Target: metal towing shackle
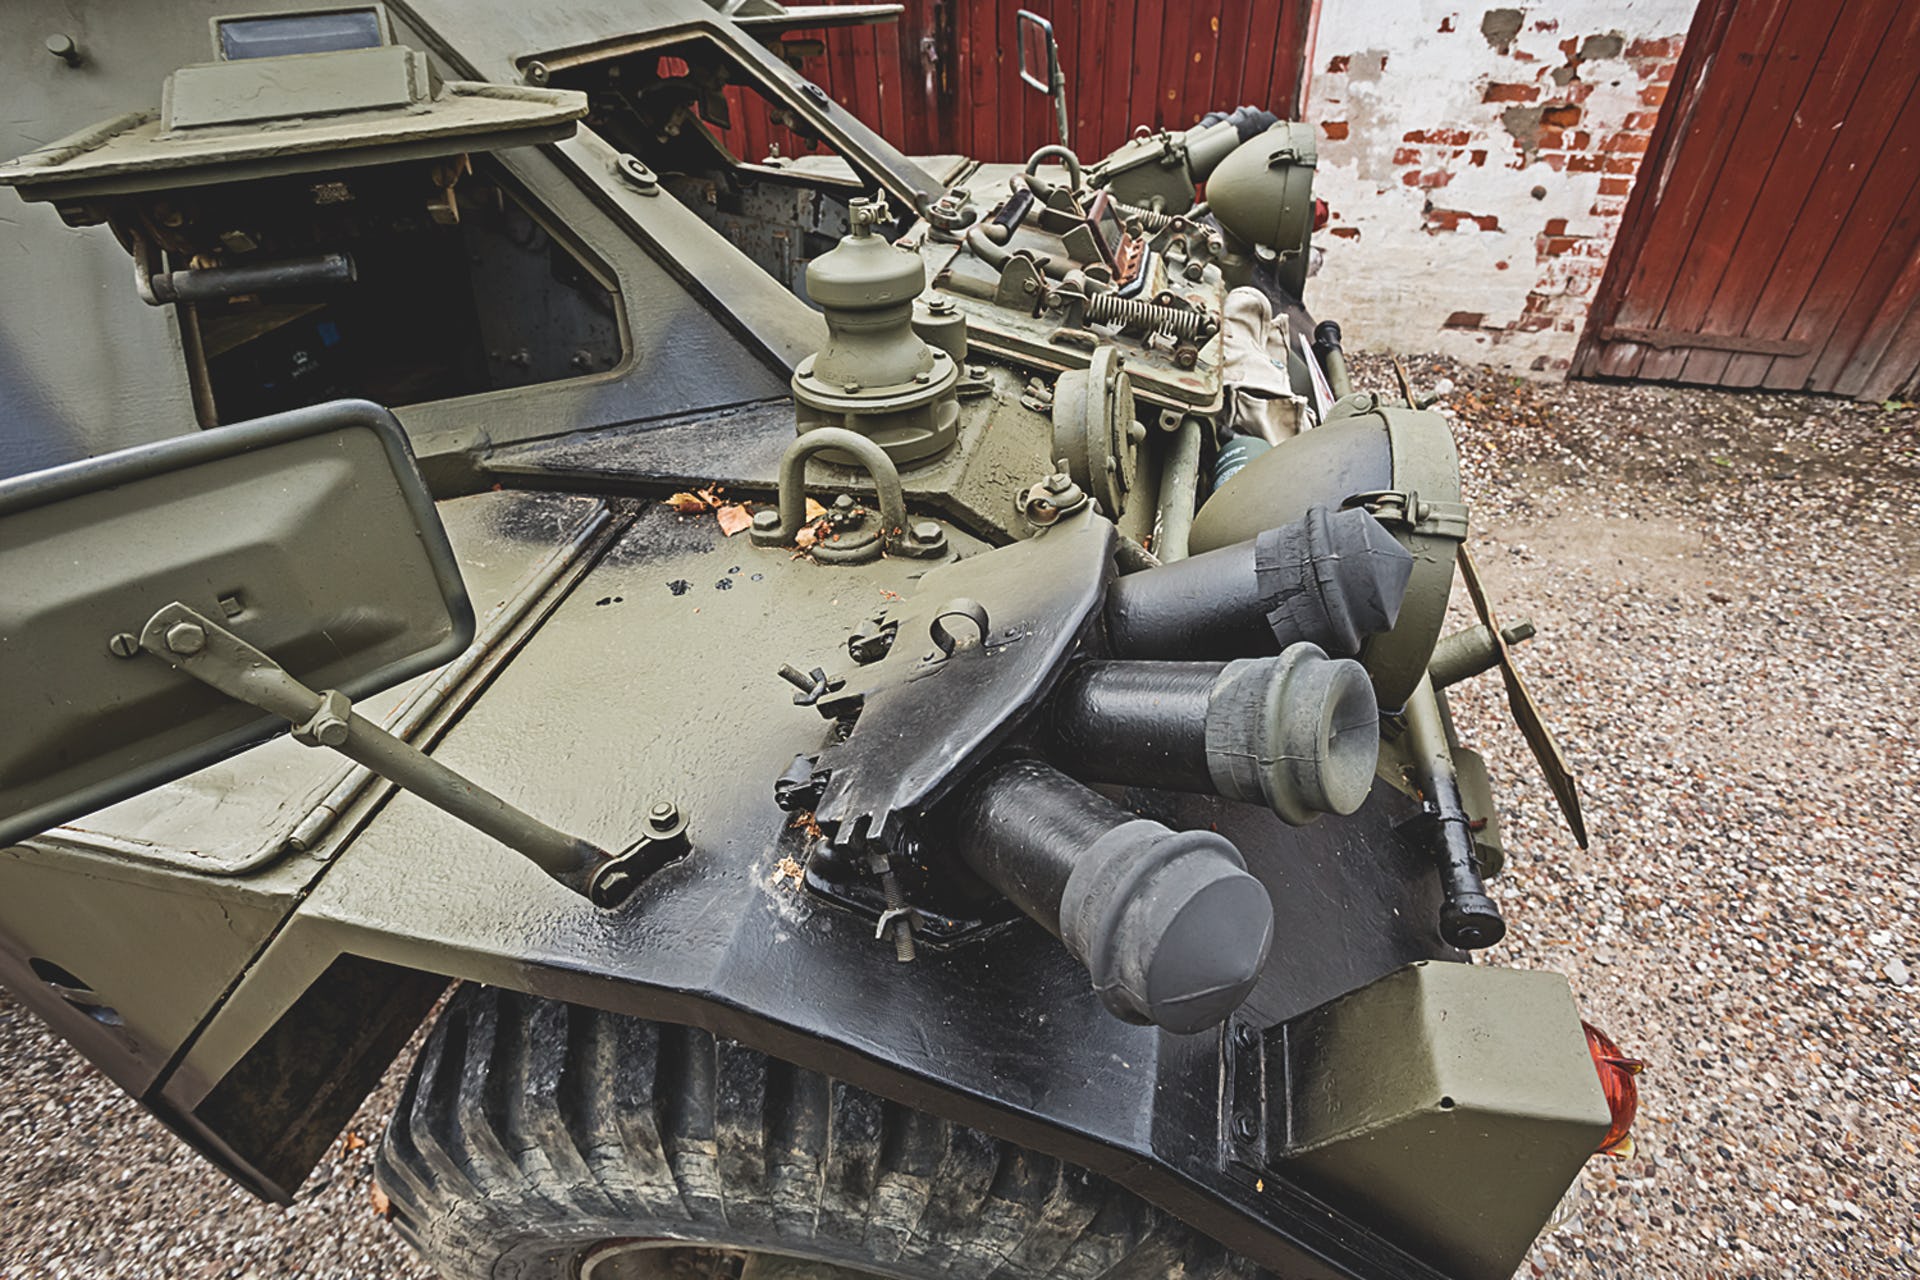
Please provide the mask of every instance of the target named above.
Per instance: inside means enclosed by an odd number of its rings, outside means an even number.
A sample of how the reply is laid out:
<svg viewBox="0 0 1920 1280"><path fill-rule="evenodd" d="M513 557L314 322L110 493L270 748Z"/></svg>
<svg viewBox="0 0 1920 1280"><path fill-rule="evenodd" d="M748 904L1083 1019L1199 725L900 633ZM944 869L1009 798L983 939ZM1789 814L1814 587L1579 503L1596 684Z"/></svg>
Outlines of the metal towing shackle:
<svg viewBox="0 0 1920 1280"><path fill-rule="evenodd" d="M788 445L779 463L777 507L755 513L750 535L755 546L793 546L806 523L804 475L806 460L827 450L842 452L867 471L874 484L880 522L878 534L863 530L835 546L817 546L814 553L822 559L854 564L878 558L883 553L918 558L933 558L945 555L948 549L945 533L935 521L909 524L898 469L882 447L869 438L846 428L825 427L808 431Z"/></svg>

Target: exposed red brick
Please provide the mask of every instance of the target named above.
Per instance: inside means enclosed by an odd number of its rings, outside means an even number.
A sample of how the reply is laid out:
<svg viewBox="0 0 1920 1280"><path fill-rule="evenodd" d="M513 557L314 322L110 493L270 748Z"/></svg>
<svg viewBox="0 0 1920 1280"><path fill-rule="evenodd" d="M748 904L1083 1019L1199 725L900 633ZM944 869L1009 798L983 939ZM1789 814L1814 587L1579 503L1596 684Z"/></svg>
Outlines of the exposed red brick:
<svg viewBox="0 0 1920 1280"><path fill-rule="evenodd" d="M1611 136L1601 146L1602 151L1637 154L1644 153L1648 146L1648 138L1643 134L1622 131Z"/></svg>
<svg viewBox="0 0 1920 1280"><path fill-rule="evenodd" d="M1456 311L1450 315L1444 323L1443 327L1453 329L1469 329L1481 327L1485 319L1484 313L1477 313L1462 311Z"/></svg>
<svg viewBox="0 0 1920 1280"><path fill-rule="evenodd" d="M1394 153L1391 162L1397 166L1418 165L1421 160L1421 153L1418 149L1409 147L1400 147Z"/></svg>
<svg viewBox="0 0 1920 1280"><path fill-rule="evenodd" d="M1322 121L1321 127L1326 138L1330 140L1345 140L1349 135L1349 121Z"/></svg>
<svg viewBox="0 0 1920 1280"><path fill-rule="evenodd" d="M1591 133L1585 130L1575 130L1565 134L1564 145L1568 150L1583 151L1591 147L1593 139Z"/></svg>
<svg viewBox="0 0 1920 1280"><path fill-rule="evenodd" d="M1585 154L1576 154L1568 157L1567 166L1568 171L1575 172L1598 172L1602 170L1604 163L1603 158L1597 155Z"/></svg>
<svg viewBox="0 0 1920 1280"><path fill-rule="evenodd" d="M1461 147L1470 140L1471 134L1465 129L1432 129L1410 131L1403 135L1403 141L1410 143Z"/></svg>
<svg viewBox="0 0 1920 1280"><path fill-rule="evenodd" d="M1453 173L1445 171L1428 171L1418 175L1417 185L1424 189L1435 189L1446 186L1452 181Z"/></svg>
<svg viewBox="0 0 1920 1280"><path fill-rule="evenodd" d="M1503 260L1495 262L1495 269L1501 271L1508 270L1510 266L1509 262Z"/></svg>
<svg viewBox="0 0 1920 1280"><path fill-rule="evenodd" d="M1581 108L1572 104L1548 105L1543 109L1541 118L1544 125L1559 128L1566 128L1577 124L1581 117Z"/></svg>
<svg viewBox="0 0 1920 1280"><path fill-rule="evenodd" d="M1476 214L1456 209L1429 209L1426 213L1425 229L1431 232L1458 230L1463 223L1471 223L1483 231L1490 232L1500 230L1498 216L1493 214Z"/></svg>
<svg viewBox="0 0 1920 1280"><path fill-rule="evenodd" d="M1515 328L1521 332L1540 332L1550 329L1554 323L1552 317L1541 315L1524 316Z"/></svg>
<svg viewBox="0 0 1920 1280"><path fill-rule="evenodd" d="M1547 152L1540 156L1541 161L1555 172L1563 172L1566 168L1569 157L1564 154L1556 152Z"/></svg>
<svg viewBox="0 0 1920 1280"><path fill-rule="evenodd" d="M1543 238L1540 252L1548 257L1558 257L1575 248L1579 243L1578 238L1562 235L1550 235Z"/></svg>
<svg viewBox="0 0 1920 1280"><path fill-rule="evenodd" d="M1630 193L1632 180L1622 177L1607 176L1600 179L1598 191L1601 195L1610 196L1624 196Z"/></svg>
<svg viewBox="0 0 1920 1280"><path fill-rule="evenodd" d="M1330 228L1330 234L1336 237L1347 239L1358 239L1361 234L1360 228L1349 226Z"/></svg>
<svg viewBox="0 0 1920 1280"><path fill-rule="evenodd" d="M1641 88L1638 95L1641 102L1646 105L1656 107L1663 105L1666 99L1668 88L1667 84L1651 84Z"/></svg>
<svg viewBox="0 0 1920 1280"><path fill-rule="evenodd" d="M1563 131L1557 128L1542 128L1538 133L1535 139L1535 148L1541 150L1556 150L1561 148L1563 144Z"/></svg>
<svg viewBox="0 0 1920 1280"><path fill-rule="evenodd" d="M1640 130L1651 130L1658 121L1658 112L1633 112L1627 114L1623 122L1626 128Z"/></svg>
<svg viewBox="0 0 1920 1280"><path fill-rule="evenodd" d="M1476 167L1483 166L1487 160L1488 152L1486 149L1475 149L1470 152L1470 163Z"/></svg>
<svg viewBox="0 0 1920 1280"><path fill-rule="evenodd" d="M1438 29L1438 33L1452 33L1455 29L1452 16L1445 16L1442 20Z"/></svg>
<svg viewBox="0 0 1920 1280"><path fill-rule="evenodd" d="M1677 38L1640 38L1630 43L1625 52L1627 58L1666 58L1674 56L1679 52L1681 41Z"/></svg>
<svg viewBox="0 0 1920 1280"><path fill-rule="evenodd" d="M1579 56L1578 52L1580 41L1578 37L1570 37L1560 41L1558 47L1565 56L1568 64L1578 66ZM1554 28L1557 29L1557 22Z"/></svg>
<svg viewBox="0 0 1920 1280"><path fill-rule="evenodd" d="M1331 74L1338 74L1348 72L1350 65L1350 55L1338 55L1330 59L1327 70Z"/></svg>
<svg viewBox="0 0 1920 1280"><path fill-rule="evenodd" d="M1632 174L1638 171L1639 164L1638 157L1631 155L1617 155L1606 156L1604 163L1604 171L1613 174Z"/></svg>
<svg viewBox="0 0 1920 1280"><path fill-rule="evenodd" d="M1544 227L1544 234L1551 237L1565 236L1567 230L1568 220L1564 217L1548 219Z"/></svg>
<svg viewBox="0 0 1920 1280"><path fill-rule="evenodd" d="M1518 83L1489 83L1483 94L1483 102L1530 102L1538 99L1539 91L1536 85Z"/></svg>
<svg viewBox="0 0 1920 1280"><path fill-rule="evenodd" d="M1557 31L1560 27L1557 19L1542 19L1534 21L1533 28L1534 32L1549 33Z"/></svg>
<svg viewBox="0 0 1920 1280"><path fill-rule="evenodd" d="M1403 184L1411 187L1419 185L1421 176L1417 171L1411 171L1404 174L1401 179Z"/></svg>

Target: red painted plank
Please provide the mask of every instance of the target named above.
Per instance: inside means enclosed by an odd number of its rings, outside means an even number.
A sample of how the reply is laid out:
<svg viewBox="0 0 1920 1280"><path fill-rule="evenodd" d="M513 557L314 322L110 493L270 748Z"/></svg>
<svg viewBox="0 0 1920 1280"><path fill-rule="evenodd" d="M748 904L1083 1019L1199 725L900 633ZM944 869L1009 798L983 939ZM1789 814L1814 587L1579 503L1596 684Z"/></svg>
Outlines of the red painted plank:
<svg viewBox="0 0 1920 1280"><path fill-rule="evenodd" d="M1185 71L1190 59L1190 39L1188 27L1192 6L1184 3L1169 3L1164 9L1162 25L1157 41L1159 71L1155 86L1153 122L1157 128L1176 129L1185 127L1180 106Z"/></svg>
<svg viewBox="0 0 1920 1280"><path fill-rule="evenodd" d="M1188 9L1187 39L1190 49L1189 60L1185 70L1177 127L1184 129L1197 124L1204 114L1222 105L1214 97L1215 68L1220 49L1221 19L1218 7L1195 5Z"/></svg>
<svg viewBox="0 0 1920 1280"><path fill-rule="evenodd" d="M1870 375L1855 395L1860 399L1874 403L1896 397L1912 398L1920 381L1920 305L1909 311Z"/></svg>
<svg viewBox="0 0 1920 1280"><path fill-rule="evenodd" d="M1920 148L1907 133L1888 162L1895 167L1868 175L1847 227L1829 255L1822 282L1835 287L1817 291L1795 322L1794 330L1818 336L1815 356L1791 361L1776 360L1767 385L1788 386L1796 376L1808 390L1835 391L1850 358L1883 306L1893 305L1895 323L1904 311L1891 296L1920 246L1920 207L1914 203L1920 192ZM1920 108L1902 122L1907 130L1920 129Z"/></svg>
<svg viewBox="0 0 1920 1280"><path fill-rule="evenodd" d="M1920 93L1909 93L1873 164L1859 176L1858 192L1835 235L1809 235L1808 246L1814 253L1825 247L1822 263L1785 336L1813 343L1814 353L1804 357L1774 359L1761 384L1774 389L1825 389L1813 378L1821 355L1836 337L1846 342L1841 359L1913 250L1920 213L1910 203L1920 169L1920 144L1915 141L1920 127ZM1852 337L1843 337L1843 324L1853 324Z"/></svg>
<svg viewBox="0 0 1920 1280"><path fill-rule="evenodd" d="M1273 50L1279 39L1280 24L1286 4L1281 0L1253 0L1250 9L1247 43L1242 52L1239 82L1233 98L1233 106L1246 105L1266 106L1271 100L1270 88Z"/></svg>
<svg viewBox="0 0 1920 1280"><path fill-rule="evenodd" d="M875 125L886 139L910 155L923 152L909 137L905 125L905 98L912 90L913 84L902 56L902 23L887 23L875 29L877 86L880 96L880 114ZM903 23L911 16L910 12L902 16Z"/></svg>
<svg viewBox="0 0 1920 1280"><path fill-rule="evenodd" d="M1158 84L1161 80L1159 60L1161 33L1167 0L1137 0L1134 27L1129 36L1131 72L1129 84L1129 128L1153 127L1157 119Z"/></svg>
<svg viewBox="0 0 1920 1280"><path fill-rule="evenodd" d="M1792 220L1793 239L1801 251L1782 254L1768 275L1745 332L1762 338L1785 338L1797 315L1820 278L1827 250L1843 228L1859 194L1862 176L1879 168L1882 155L1893 142L1887 134L1907 100L1894 86L1901 78L1910 82L1920 51L1920 12L1907 14L1871 67L1845 127L1837 132L1822 169L1809 177L1809 194ZM1762 385L1773 365L1773 357L1742 355L1732 358L1720 380L1724 386L1747 387Z"/></svg>
<svg viewBox="0 0 1920 1280"><path fill-rule="evenodd" d="M1761 187L1752 199L1753 211L1731 252L1709 309L1712 333L1748 333L1760 296L1792 237L1801 212L1822 184L1836 179L1823 168L1856 102L1872 82L1876 55L1884 55L1898 10L1905 7L1912 27L1920 32L1920 7L1904 5L1904 0L1865 0L1828 43ZM1725 352L1693 351L1678 376L1682 381L1718 384L1726 375L1733 356Z"/></svg>
<svg viewBox="0 0 1920 1280"><path fill-rule="evenodd" d="M1096 111L1088 113L1099 121L1090 144L1082 142L1089 155L1102 155L1116 148L1131 135L1134 117L1129 106L1136 11L1136 0L1112 0L1105 22L1089 21L1084 24L1083 44L1090 42L1096 53L1102 102Z"/></svg>
<svg viewBox="0 0 1920 1280"><path fill-rule="evenodd" d="M1684 262L1662 308L1657 328L1687 333L1722 332L1709 318L1712 303L1743 229L1756 214L1755 198L1794 129L1795 118L1836 26L1837 6L1791 6L1755 74L1738 122L1727 138L1720 168L1714 176ZM1680 377L1691 353L1686 349L1648 352L1637 374L1649 380L1670 380ZM1772 209L1757 213L1763 220L1776 214Z"/></svg>
<svg viewBox="0 0 1920 1280"><path fill-rule="evenodd" d="M1286 0L1280 12L1269 70L1268 89L1262 104L1285 119L1298 115L1302 105L1297 98L1306 55L1305 34L1310 14L1307 0Z"/></svg>
<svg viewBox="0 0 1920 1280"><path fill-rule="evenodd" d="M1027 102L1034 92L1020 83L1020 52L1013 14L1020 12L1020 0L995 0L980 7L993 13L993 65L987 69L987 86L995 98L1000 119L1000 144L994 153L1010 159L1024 159L1031 153L1027 148Z"/></svg>
<svg viewBox="0 0 1920 1280"><path fill-rule="evenodd" d="M1207 95L1208 109L1231 110L1241 104L1239 94L1241 76L1247 49L1248 33L1252 7L1251 0L1228 0L1220 6L1219 46L1214 61L1212 82Z"/></svg>
<svg viewBox="0 0 1920 1280"><path fill-rule="evenodd" d="M1659 197L1668 187L1700 102L1701 90L1736 6L1736 0L1702 0L1694 15L1666 100L1641 163L1615 242L1594 297L1570 374L1581 378L1602 374L1623 346L1600 339L1619 309L1641 247L1659 220Z"/></svg>
<svg viewBox="0 0 1920 1280"><path fill-rule="evenodd" d="M1829 378L1823 372L1835 355L1835 346L1830 344L1827 354L1816 367L1815 382L1829 385L1836 394L1861 397L1869 381L1874 379L1903 322L1916 312L1916 300L1920 300L1920 248L1918 243L1909 246L1904 266L1876 309L1860 329L1859 337L1836 375Z"/></svg>
<svg viewBox="0 0 1920 1280"><path fill-rule="evenodd" d="M1652 227L1639 247L1612 323L1629 328L1656 328L1673 284L1678 280L1703 217L1714 179L1719 175L1742 115L1792 0L1762 0L1758 3L1738 5L1704 82L1692 94L1691 113L1668 184L1664 184ZM1609 376L1637 377L1647 352L1632 344L1614 344L1602 355L1601 370Z"/></svg>

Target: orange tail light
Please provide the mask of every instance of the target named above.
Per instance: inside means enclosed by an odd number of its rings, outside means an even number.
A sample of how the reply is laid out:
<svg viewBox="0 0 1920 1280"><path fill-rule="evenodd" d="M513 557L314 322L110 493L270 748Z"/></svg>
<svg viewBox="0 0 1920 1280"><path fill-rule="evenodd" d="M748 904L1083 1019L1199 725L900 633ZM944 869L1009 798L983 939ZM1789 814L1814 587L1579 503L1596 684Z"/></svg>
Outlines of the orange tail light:
<svg viewBox="0 0 1920 1280"><path fill-rule="evenodd" d="M1612 1122L1596 1152L1622 1159L1632 1156L1634 1149L1631 1128L1637 1115L1638 1101L1637 1075L1646 1067L1642 1060L1626 1057L1616 1043L1602 1031L1583 1021L1588 1046L1610 1110Z"/></svg>

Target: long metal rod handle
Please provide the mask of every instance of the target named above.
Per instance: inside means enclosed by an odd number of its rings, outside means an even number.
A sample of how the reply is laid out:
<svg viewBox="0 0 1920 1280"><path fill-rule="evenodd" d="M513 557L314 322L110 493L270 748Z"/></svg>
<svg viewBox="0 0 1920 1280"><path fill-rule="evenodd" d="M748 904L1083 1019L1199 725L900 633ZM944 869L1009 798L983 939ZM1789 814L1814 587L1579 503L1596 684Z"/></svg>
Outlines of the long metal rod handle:
<svg viewBox="0 0 1920 1280"><path fill-rule="evenodd" d="M237 700L291 722L296 739L310 745L330 747L527 857L561 884L589 896L594 874L613 856L597 846L541 822L354 712L344 694L313 691L254 646L182 603L174 601L155 613L141 632L140 647L176 669Z"/></svg>

